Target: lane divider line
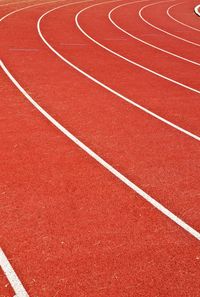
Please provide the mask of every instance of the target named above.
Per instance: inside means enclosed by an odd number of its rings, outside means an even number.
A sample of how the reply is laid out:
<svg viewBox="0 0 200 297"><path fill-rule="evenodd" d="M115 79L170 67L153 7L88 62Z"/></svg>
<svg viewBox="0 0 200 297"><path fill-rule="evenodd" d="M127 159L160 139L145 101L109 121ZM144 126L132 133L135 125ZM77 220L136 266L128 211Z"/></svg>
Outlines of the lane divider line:
<svg viewBox="0 0 200 297"><path fill-rule="evenodd" d="M78 67L65 58L57 51L50 45L44 37L41 31L40 26L42 19L50 13L56 10L69 5L70 4L66 4L52 9L43 14L39 19L37 24L37 28L39 35L43 41L52 52L53 52L62 60L67 64L94 82L118 97L130 104L136 107L146 113L150 115L164 123L189 136L198 141L200 141L200 137L184 129L177 125L162 117L142 106L114 90L95 78L82 70Z"/></svg>
<svg viewBox="0 0 200 297"><path fill-rule="evenodd" d="M13 297L29 297L29 296L21 282L15 272L5 254L1 248L0 249L0 266L5 274L16 295Z"/></svg>
<svg viewBox="0 0 200 297"><path fill-rule="evenodd" d="M154 44L147 42L144 40L133 35L129 32L125 30L121 27L113 20L112 15L114 11L122 7L130 5L136 3L134 2L130 2L118 6L114 8L109 12L108 17L112 24L121 31L132 38L139 41L144 44L146 44L146 45L156 49L165 53L173 56L177 58L185 61L195 65L200 66L200 63L197 62L186 58L184 57L171 52L159 47L154 45Z"/></svg>
<svg viewBox="0 0 200 297"><path fill-rule="evenodd" d="M176 22L184 26L196 31L200 32L200 29L198 29L187 24L180 21L174 17L170 14L170 10L175 7L184 3L185 2L183 2L170 6L167 10L167 15Z"/></svg>
<svg viewBox="0 0 200 297"><path fill-rule="evenodd" d="M198 5L194 8L194 12L199 16L200 16L200 5Z"/></svg>
<svg viewBox="0 0 200 297"><path fill-rule="evenodd" d="M9 71L5 65L1 60L0 65L3 70L12 82L16 87L33 106L47 119L61 132L79 147L94 159L105 168L118 179L125 184L131 189L153 206L159 211L190 234L198 240L200 240L200 233L182 220L156 200L132 182L121 173L112 166L91 149L82 142L68 130L63 126L47 112L29 95L17 81ZM24 297L27 295L23 296Z"/></svg>
<svg viewBox="0 0 200 297"><path fill-rule="evenodd" d="M147 8L154 5L159 4L164 2L160 1L152 4L149 4L145 6L139 11L139 15L144 22L146 23L150 26L166 34L175 38L183 41L190 44L200 47L200 44L193 42L187 39L185 39L179 36L162 29L154 25L145 19L142 14L142 11Z"/></svg>

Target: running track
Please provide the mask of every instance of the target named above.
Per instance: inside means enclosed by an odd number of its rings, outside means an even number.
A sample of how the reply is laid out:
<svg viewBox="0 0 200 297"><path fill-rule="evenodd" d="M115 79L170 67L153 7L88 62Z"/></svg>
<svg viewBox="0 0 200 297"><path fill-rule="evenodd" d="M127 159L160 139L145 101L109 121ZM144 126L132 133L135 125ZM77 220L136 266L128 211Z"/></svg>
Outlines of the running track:
<svg viewBox="0 0 200 297"><path fill-rule="evenodd" d="M0 296L33 297L75 296L164 297L199 297L200 277L200 247L199 153L200 127L199 123L200 73L200 22L193 9L200 3L196 1L108 1L86 1L82 2L56 1L0 1L0 51L1 67L0 74L1 114L0 119L1 135L0 208L0 264L2 268L0 276ZM7 259L17 275L13 276L8 267Z"/></svg>

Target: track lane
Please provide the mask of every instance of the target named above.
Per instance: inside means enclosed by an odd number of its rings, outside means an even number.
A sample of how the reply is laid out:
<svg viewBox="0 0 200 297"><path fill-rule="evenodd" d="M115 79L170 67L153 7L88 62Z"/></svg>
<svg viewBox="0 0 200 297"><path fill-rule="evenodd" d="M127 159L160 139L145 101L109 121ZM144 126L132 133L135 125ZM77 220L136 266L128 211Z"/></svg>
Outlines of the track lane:
<svg viewBox="0 0 200 297"><path fill-rule="evenodd" d="M151 34L145 34L145 40L148 41L153 42L154 44L173 52L189 58L195 61L200 61L197 49L198 48L194 45L184 42L184 40L178 39L159 30L158 31L159 27L155 28L153 27L149 24L148 23L147 19L144 18L145 16L142 16L141 12L139 10L139 15L144 28L146 28L147 32L151 29ZM146 17L148 18L149 16L148 14ZM126 23L124 25L126 28ZM159 38L156 37L159 36Z"/></svg>
<svg viewBox="0 0 200 297"><path fill-rule="evenodd" d="M183 22L182 22L175 17L174 18L173 13L170 12L173 11L175 9L177 9L177 5L179 7L178 11L180 12L178 13L182 13L182 11L180 7L179 6L184 3L179 3L174 5L173 5L168 8L167 10L167 14L171 19L185 27L189 28L197 32L200 32L200 29L193 27Z"/></svg>
<svg viewBox="0 0 200 297"><path fill-rule="evenodd" d="M199 18L197 16L194 11L194 8L200 3L197 1L189 1L181 4L179 8L178 4L177 6L170 10L170 14L178 20L189 26L193 27L195 29L200 30Z"/></svg>
<svg viewBox="0 0 200 297"><path fill-rule="evenodd" d="M0 88L2 97L1 108L7 115L1 123L3 146L1 150L8 161L2 164L1 181L3 183L0 212L1 216L0 240L13 265L19 271L20 276L30 295L35 295L47 297L57 294L74 296L84 294L88 296L119 296L130 295L134 292L139 295L152 297L159 293L162 297L166 296L166 292L183 296L187 293L195 295L198 290L198 278L194 284L194 276L198 276L198 255L200 251L198 242L167 220L163 222L163 217L126 187L114 178L70 141L63 137L57 130L41 117L38 113L24 98L5 76L1 70L1 78L4 88ZM164 286L162 282L163 278L167 279ZM13 184L13 175L17 182ZM151 284L148 280L151 273Z"/></svg>
<svg viewBox="0 0 200 297"><path fill-rule="evenodd" d="M165 215L197 239L200 240L200 234L190 226L183 221L172 213L156 200L145 192L135 184L129 180L122 174L118 171L111 165L103 159L97 154L82 142L48 113L30 96L16 80L1 60L0 64L3 70L12 82L32 105L46 118L61 132L72 141L104 167L112 174L116 177L122 182L129 187Z"/></svg>
<svg viewBox="0 0 200 297"><path fill-rule="evenodd" d="M5 88L4 93L5 105L1 100L1 105L7 116L5 126L13 136L4 135L6 144L5 151L8 155L9 165L11 169L9 178L5 177L7 181L6 193L9 197L10 204L4 199L5 206L2 218L6 222L7 228L0 232L2 238L7 239L4 245L9 252L12 261L20 270L23 280L32 294L38 294L47 297L53 294L65 295L110 296L132 296L133 292L143 296L154 296L158 294L163 297L167 294L183 296L187 293L195 295L198 291L199 279L194 283L194 277L198 276L198 260L199 248L194 241L179 230L172 230L171 224L163 229L163 218L159 218L162 225L159 230L157 216L149 213L148 207L132 204L132 195L127 195L127 189L123 192L117 188L114 194L111 180L100 173L103 184L98 192L98 186L94 177L94 164L88 170L88 163L84 156L71 147L70 143L64 141L47 125L38 116L28 105L25 112L28 116L23 116L25 108L24 99L4 79ZM13 59L9 56L5 59L30 89L30 79L34 78L37 82L38 91L32 90L39 98L49 83L55 84L55 80L49 76L44 85L44 78L33 76L26 77L34 68L35 56L29 52L25 54L25 61L20 61L25 68L19 69L14 60L23 54L15 52ZM18 183L13 185L13 176L20 176L23 187L29 200L23 200L15 199L16 191L19 187ZM43 76L54 71L48 64L43 72ZM85 198L79 196L86 187L91 190ZM9 216L11 204L16 209L14 218ZM72 171L70 177L64 171L59 170L64 166ZM35 172L42 172L46 174L41 179L39 174L35 177ZM130 219L126 211L131 204ZM15 113L16 104L20 106L19 113ZM153 225L148 215L156 220ZM44 67L46 61L36 64ZM59 205L53 198L59 196ZM90 183L88 184L88 171L90 171ZM21 170L16 164L24 164ZM82 185L81 189L77 189L77 183ZM47 57L47 52L39 57ZM23 138L20 132L22 128L24 132ZM31 220L27 215L31 210ZM162 236L158 240L157 232ZM36 211L32 212L33 203ZM22 268L20 263L27 263ZM69 214L73 207L73 215ZM36 143L38 148L33 149ZM22 196L19 190L18 197ZM149 284L149 275L152 279ZM12 241L9 234L13 235ZM28 65L33 69L27 69ZM163 285L163 279L167 280ZM18 139L20 144L17 148Z"/></svg>
<svg viewBox="0 0 200 297"><path fill-rule="evenodd" d="M176 39L181 40L186 44L193 45L197 47L197 48L200 47L199 38L197 32L193 31L189 28L184 27L184 31L182 26L174 21L168 17L167 13L167 9L171 6L169 3L165 2L156 2L156 3L145 5L141 11L140 10L140 15L145 22L149 25L166 34Z"/></svg>
<svg viewBox="0 0 200 297"><path fill-rule="evenodd" d="M93 66L92 71L98 79L104 82L105 78L103 68L115 67L115 71L113 71L113 75L118 89L123 94L129 98L131 98L134 90L135 101L163 116L160 103L163 97L165 103L164 110L169 112L164 117L176 123L176 118L172 120L171 116L174 108L178 112L177 107L182 114L183 114L187 117L191 126L192 122L191 118L195 119L199 118L194 116L199 107L199 97L194 97L179 89L175 87L173 89L172 83L167 84L162 78L155 78L154 75L147 73L143 70L139 69L133 65L127 65L126 61L118 61L112 57L112 53L106 54L104 47L105 57L110 57L106 64L102 64L102 73L98 73ZM149 57L145 51L147 47L143 45L143 51L140 42L133 43L131 38L127 40L124 40L124 34L120 34L119 30L113 27L106 18L106 11L110 8L101 6L101 12L99 12L98 7L93 8L93 10L87 11L87 14L81 15L80 23L86 24L84 28L92 37L98 39L94 36L100 36L99 40L109 48L116 50L117 49L120 53L122 50L124 55L129 56L133 55L133 45L134 47L134 59L138 58L140 63L153 63L154 67L160 67L157 62L154 56ZM88 55L88 60L91 60L91 64L96 62L103 54L101 49L98 45L95 47L95 56L94 54L94 50L84 54ZM83 70L84 62L78 55L74 57L74 63L79 62L80 68ZM98 14L102 13L101 17L99 16L94 20L92 17L95 8L96 8ZM59 40L55 42L57 50L63 52L64 47L59 45ZM183 99L180 105L180 98L173 95L176 94L180 94ZM186 99L187 100L188 108L184 109L185 102L182 102ZM121 80L122 75L126 75L126 82ZM176 74L181 75L180 69L175 69ZM172 96L173 100L166 101L166 97ZM88 24L88 20L89 18L93 20L92 25ZM106 33L102 33L101 26L103 25ZM111 80L109 80L109 84L114 89L117 87L111 84ZM166 64L163 62L161 66L166 68ZM186 114L191 111L193 110L191 116ZM129 70L129 75L123 74ZM155 103L158 98L159 102L159 105ZM141 56L141 52L145 52L145 55ZM157 96L156 89L160 91ZM155 108L159 106L159 112ZM88 44L92 47L90 40ZM146 83L146 87L141 85ZM153 85L152 92L151 89L151 85ZM171 89L172 93L170 95L169 93ZM196 73L200 73L198 69ZM189 70L187 66L188 73L189 75ZM169 70L171 73L171 66ZM143 101L145 97L147 100ZM167 108L165 105L169 104ZM137 85L140 85L138 89ZM146 91L148 88L148 94ZM165 94L165 90L168 92ZM192 105L196 105L196 108Z"/></svg>
<svg viewBox="0 0 200 297"><path fill-rule="evenodd" d="M146 66L143 61L143 63L139 63L126 55L123 55L100 42L95 37L88 34L86 30L80 24L79 20L82 16L83 15L88 13L88 10L92 10L99 7L99 5L105 5L104 1L103 3L94 4L87 7L83 9L76 14L75 21L78 28L84 35L97 45L114 55L123 60L150 73L168 81L179 86L196 93L200 95L200 91L197 87L193 87L198 84L194 82L194 86L188 85L184 80L184 82L180 81L180 77L176 78L175 79L170 76L171 72L171 67L170 70L170 74L164 75L162 71L158 68L160 70L155 70L150 66ZM179 65L174 64L175 63L177 62L177 58L174 59L174 57L171 57L173 62L173 66L175 69L178 68L180 74L181 72L182 74L180 66L183 64L183 68L185 71L185 67L183 63ZM190 73L194 74L193 78L194 77L199 74L199 72L194 66L191 70L190 68ZM151 57L151 51L149 54L147 51L146 55ZM160 60L164 60L164 59L161 54ZM128 45L126 45L126 46L126 54L128 51L127 49ZM166 67L167 63L165 62L164 64L166 69ZM164 52L164 57L167 58L167 57ZM125 48L123 47L122 47L121 51ZM153 48L153 53L155 52ZM169 60L168 63L170 64ZM113 3L113 1L110 2Z"/></svg>
<svg viewBox="0 0 200 297"><path fill-rule="evenodd" d="M143 34L138 36L140 36L145 39L145 41L149 42L153 42L153 44L165 49L169 51L171 51L182 56L198 62L200 61L199 56L197 53L196 46L184 42L183 40L177 39L151 26L147 23L146 23L144 18L141 14L141 8L142 10L141 6L136 12L135 9L125 12L129 15L133 14L135 18L138 18L138 14L140 20L137 21L140 22L140 26L142 29ZM128 28L131 29L133 33L141 33L136 31L134 27L131 28L131 23L129 22ZM127 23L125 21L123 24L122 22L122 27L126 28ZM121 22L124 20L120 18L119 17L119 21ZM131 6L128 8L131 9ZM148 14L147 17L149 17Z"/></svg>
<svg viewBox="0 0 200 297"><path fill-rule="evenodd" d="M148 112L152 115L156 117L161 120L162 120L166 123L173 126L174 127L175 127L181 131L187 133L187 134L192 136L193 135L192 134L177 126L176 126L163 118L160 117L155 114L154 114L141 106L137 105L136 103L132 103L130 100L120 95L119 96L123 97L123 99L127 100L128 101L133 104L135 104L135 106L137 106L146 112ZM26 8L24 8L17 10L10 14L6 15L3 19L3 21L8 17L12 15L14 13L21 11L22 11ZM198 139L198 137L194 135L193 136L194 138ZM27 8L33 7L36 5L32 5L34 6L30 6ZM17 50L15 49L9 49L12 50ZM58 1L54 1L52 3L56 2ZM42 3L38 5L43 5ZM50 3L52 2L48 2L46 3Z"/></svg>
<svg viewBox="0 0 200 297"><path fill-rule="evenodd" d="M151 43L145 41L145 40L138 37L125 30L121 27L113 20L112 15L114 12L122 7L132 5L135 3L133 2L127 2L129 3L124 3L119 5L115 7L110 11L108 15L109 19L114 26L115 26L124 33L133 38L153 48L155 48L159 51L166 53L169 55L173 56L179 59L186 61L195 65L200 66L200 63L197 62L190 59L176 54L172 52L168 51L163 48L158 47Z"/></svg>
<svg viewBox="0 0 200 297"><path fill-rule="evenodd" d="M168 158L177 158L177 150L174 146L174 138L178 137L177 141L182 143L178 152L180 156L183 154L187 160L186 155L191 154L193 159L198 158L197 147L194 142L178 136L164 126L159 128L157 121L151 121L138 111L134 111L129 109L123 102L121 103L101 89L91 83L86 79L82 78L81 82L82 96L80 94L80 89L73 90L82 76L67 68L62 61L55 61L52 77L46 77L45 73L51 73L49 66L55 58L53 54L49 54L48 60L41 47L39 51L32 53L29 52L23 53L24 60L18 59L22 53L18 52L14 53L9 59L9 65L17 72L25 86L29 86L30 93L34 92L35 96L44 107L48 107L49 112L54 115L67 127L72 127L72 131L81 139L106 159L129 177L147 189L152 190L151 182L165 184L164 192L160 191L159 187L153 190L161 200L170 205L180 213L180 206L183 210L183 214L188 207L188 203L194 202L193 207L198 201L193 192L191 197L184 198L185 202L181 205L173 205L179 192L173 192L170 183L174 184L174 178L172 178L171 169L178 177L178 171L174 167L173 162L166 167L163 172L162 165L166 163ZM199 168L188 167L188 162L180 158L175 166L182 170L184 166L186 176L191 169L193 173L190 177L190 182L188 181L186 187L193 186L195 191L196 176ZM26 48L25 44L28 42L30 47L33 47L32 41L38 43L38 36L33 34L28 41L19 38L14 42L19 43L22 48ZM29 36L31 31L34 32L34 22L30 23L28 12L25 12L29 21L29 26L23 26L23 30L21 34ZM188 215L188 219L198 226L198 215L194 214L192 218ZM96 114L100 114L104 115L101 121L97 122ZM94 101L93 94L97 94L101 101ZM181 183L184 179L181 173L177 181ZM55 14L53 17L55 21L54 26L55 34L57 31ZM156 170L159 175L158 182L154 175ZM169 201L165 201L165 195L170 196ZM147 153L146 148L151 148L151 154ZM38 77L38 68L43 74ZM54 103L54 94L56 95L56 107ZM161 165L159 173L157 168L157 164ZM46 98L46 94L48 94L48 102L42 98ZM165 143L163 143L163 133L165 133ZM57 84L54 83L54 77L57 77ZM66 91L70 97L66 99ZM141 156L141 146L144 151ZM70 98L77 98L73 102ZM50 18L48 26L52 23ZM68 83L66 77L71 80ZM126 118L126 124L124 124L124 118ZM70 79L74 77L74 74L77 79ZM152 173L148 172L151 167ZM59 25L61 18L59 14ZM114 119L118 122L112 121L109 120ZM87 91L92 88L90 93ZM155 130L157 136L155 139ZM66 104L67 108L63 108ZM66 71L69 71L68 76ZM127 132L129 136L127 139Z"/></svg>

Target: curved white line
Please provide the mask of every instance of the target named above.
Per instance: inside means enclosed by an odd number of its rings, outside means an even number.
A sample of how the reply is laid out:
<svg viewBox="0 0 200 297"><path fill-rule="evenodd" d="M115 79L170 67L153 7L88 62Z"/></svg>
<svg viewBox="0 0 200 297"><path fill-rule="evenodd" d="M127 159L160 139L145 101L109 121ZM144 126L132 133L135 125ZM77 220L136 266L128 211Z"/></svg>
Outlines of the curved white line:
<svg viewBox="0 0 200 297"><path fill-rule="evenodd" d="M152 205L158 210L193 236L200 241L200 233L186 223L178 217L156 200L132 182L97 154L82 142L80 140L64 127L48 113L28 94L16 80L5 66L1 60L0 65L4 71L13 83L26 98L42 115L46 118L61 132L78 146L94 159L111 173L122 182L142 197L148 202Z"/></svg>
<svg viewBox="0 0 200 297"><path fill-rule="evenodd" d="M114 11L124 6L127 6L132 4L136 2L128 2L130 3L123 4L118 6L114 8L109 12L108 17L112 24L121 31L126 34L132 38L141 42L142 43L146 44L146 45L156 49L170 55L175 57L177 58L193 64L199 66L200 66L200 63L194 61L183 57L176 54L168 51L164 49L154 45L139 38L134 35L133 35L129 32L125 30L116 23L111 16Z"/></svg>
<svg viewBox="0 0 200 297"><path fill-rule="evenodd" d="M21 282L18 277L11 265L5 254L1 248L0 249L0 266L5 274L16 295L13 297L29 297L29 296ZM1 64L1 60L0 62L0 66L2 66Z"/></svg>
<svg viewBox="0 0 200 297"><path fill-rule="evenodd" d="M176 22L184 26L196 31L200 32L200 29L198 29L187 24L180 21L174 17L170 14L170 10L174 7L182 4L183 3L185 2L182 2L171 6L167 9L167 15Z"/></svg>
<svg viewBox="0 0 200 297"><path fill-rule="evenodd" d="M190 44L200 47L200 44L190 41L179 36L171 33L158 27L154 25L148 21L143 17L142 12L143 10L149 7L157 4L162 3L162 1L157 2L152 4L147 5L140 9L139 14L139 15L143 21L149 25L150 26L162 32L175 38L183 41Z"/></svg>
<svg viewBox="0 0 200 297"><path fill-rule="evenodd" d="M199 12L200 8L200 5L198 5L194 8L194 12L199 16L200 16L200 10Z"/></svg>
<svg viewBox="0 0 200 297"><path fill-rule="evenodd" d="M55 53L59 58L76 70L94 82L118 97L130 104L134 106L164 123L189 136L196 140L200 141L200 137L190 132L171 122L151 111L135 102L114 90L92 76L85 72L65 58L57 51L50 45L43 35L40 28L40 24L43 18L50 13L54 11L63 7L67 6L69 5L63 5L58 7L57 7L50 10L43 14L39 19L37 25L37 27L39 35L43 41L51 51Z"/></svg>

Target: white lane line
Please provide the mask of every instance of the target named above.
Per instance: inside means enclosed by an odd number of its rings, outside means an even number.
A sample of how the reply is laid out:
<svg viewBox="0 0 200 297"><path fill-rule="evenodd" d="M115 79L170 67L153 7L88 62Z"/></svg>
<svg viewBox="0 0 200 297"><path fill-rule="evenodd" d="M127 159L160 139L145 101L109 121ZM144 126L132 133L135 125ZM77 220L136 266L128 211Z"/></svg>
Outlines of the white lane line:
<svg viewBox="0 0 200 297"><path fill-rule="evenodd" d="M69 4L66 4L52 9L43 14L39 19L37 24L37 28L39 35L43 41L51 51L55 53L57 56L67 64L97 84L104 88L108 91L117 96L128 103L136 107L141 110L157 119L166 124L187 135L191 137L196 140L200 141L200 137L184 129L177 125L162 117L142 106L137 103L114 90L92 76L85 72L65 58L57 51L50 45L43 35L40 28L40 25L43 18L52 12L56 10L73 4L73 3Z"/></svg>
<svg viewBox="0 0 200 297"><path fill-rule="evenodd" d="M13 297L29 297L29 296L22 284L15 272L5 254L1 248L0 249L0 266L5 274L16 295Z"/></svg>
<svg viewBox="0 0 200 297"><path fill-rule="evenodd" d="M160 1L152 4L147 5L140 9L139 14L139 15L143 21L149 25L150 26L162 32L175 38L183 41L190 44L200 47L200 44L193 42L189 40L183 38L177 35L171 33L158 27L154 25L148 21L143 17L142 12L147 8L151 6L156 5L164 2Z"/></svg>
<svg viewBox="0 0 200 297"><path fill-rule="evenodd" d="M200 16L200 5L198 5L194 8L194 12L199 16Z"/></svg>
<svg viewBox="0 0 200 297"><path fill-rule="evenodd" d="M0 61L0 65L6 74L12 82L18 89L35 108L46 118L61 132L72 141L88 154L111 173L122 182L142 197L153 206L167 217L186 231L198 240L200 240L200 233L196 230L190 226L174 214L160 203L132 182L121 173L92 150L77 138L70 132L65 128L55 119L38 104L22 87L16 80L13 76L9 71L2 61Z"/></svg>
<svg viewBox="0 0 200 297"><path fill-rule="evenodd" d="M196 89L184 84L177 81L173 79L163 75L134 61L133 61L118 53L105 46L90 36L80 25L79 21L79 17L82 13L91 8L100 5L105 4L105 2L100 2L102 3L98 3L85 8L78 12L75 18L76 25L83 34L84 35L93 42L107 51L116 56L135 66L136 66L157 76L170 82L180 86L196 93L200 94L200 90ZM110 2L106 2L106 4L108 3L117 2L115 1L108 1Z"/></svg>
<svg viewBox="0 0 200 297"><path fill-rule="evenodd" d="M184 26L196 31L200 32L200 29L198 29L187 24L180 21L171 15L170 12L171 9L184 3L185 2L183 2L170 6L167 10L167 15L176 22Z"/></svg>
<svg viewBox="0 0 200 297"><path fill-rule="evenodd" d="M139 41L140 42L165 53L175 57L177 58L193 64L199 66L200 66L200 63L194 61L178 55L176 54L159 47L156 46L151 43L147 42L142 39L137 37L129 32L125 30L121 27L113 20L112 16L113 12L122 7L134 4L136 2L130 2L118 6L114 8L109 12L108 17L112 24L121 31L132 38ZM142 0L141 2L143 2Z"/></svg>

